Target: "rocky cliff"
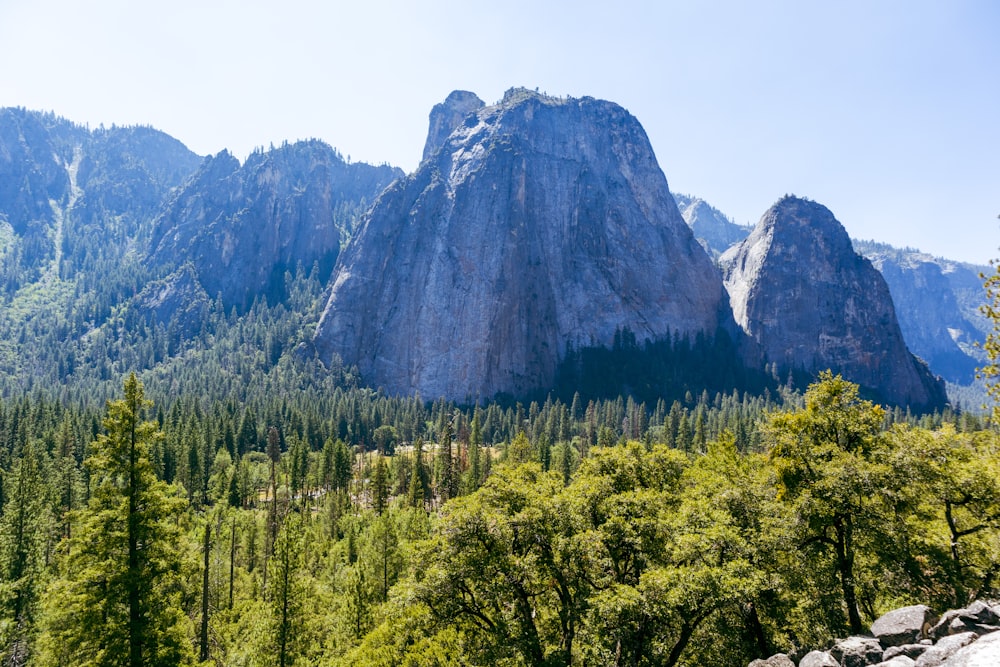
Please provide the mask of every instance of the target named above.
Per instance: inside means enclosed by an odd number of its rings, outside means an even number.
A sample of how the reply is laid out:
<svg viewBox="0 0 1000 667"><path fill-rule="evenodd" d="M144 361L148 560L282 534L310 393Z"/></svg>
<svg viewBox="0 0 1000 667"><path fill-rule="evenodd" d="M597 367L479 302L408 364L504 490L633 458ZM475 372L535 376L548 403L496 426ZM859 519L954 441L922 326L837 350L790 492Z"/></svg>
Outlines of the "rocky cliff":
<svg viewBox="0 0 1000 667"><path fill-rule="evenodd" d="M868 260L855 253L845 229L824 206L804 199L785 197L768 210L746 240L720 257L736 322L754 343L759 360L774 365L780 374L798 370L810 374L829 368L865 388L881 401L921 408L941 406L946 402L943 383L909 353L903 340L887 285Z"/></svg>
<svg viewBox="0 0 1000 667"><path fill-rule="evenodd" d="M227 306L246 307L255 297L266 296L272 301L283 298L285 270L294 270L298 263L308 270L315 264L320 268L320 280L326 280L361 211L392 181L403 174L400 170L386 166L376 167L361 163L347 164L331 146L319 141L304 141L253 154L242 164L226 151L206 160L199 170L168 204L156 222L150 258L157 263L175 266L190 261L209 296L220 295Z"/></svg>
<svg viewBox="0 0 1000 667"><path fill-rule="evenodd" d="M870 260L884 277L891 293L902 333L910 350L926 361L933 371L951 382L967 385L974 381L976 367L985 364L984 352L975 345L977 341L982 341L990 329L990 324L977 308L985 300L980 272L989 272L989 267L976 267L938 258L915 250L899 249L882 244L854 241L855 248Z"/></svg>
<svg viewBox="0 0 1000 667"><path fill-rule="evenodd" d="M439 150L450 135L468 115L482 108L485 104L478 96L471 92L455 90L443 102L436 105L432 108L429 118L429 129L422 156L422 160L426 160Z"/></svg>
<svg viewBox="0 0 1000 667"><path fill-rule="evenodd" d="M727 217L720 211L698 197L692 197L675 193L674 197L682 217L702 245L713 257L717 257L734 245L743 241L749 234L752 228L748 226L738 225Z"/></svg>
<svg viewBox="0 0 1000 667"><path fill-rule="evenodd" d="M662 338L667 332L714 332L727 309L720 276L681 218L639 121L613 103L591 99L558 99L512 89L500 104L468 113L435 152L435 140L427 139L432 152L413 175L397 182L382 195L339 260L330 297L315 336L315 346L324 360L339 355L347 364L356 364L367 381L394 393L420 392L424 397L487 398L503 392L519 395L551 385L559 359L568 346L611 345L616 330L627 327L641 340Z"/></svg>

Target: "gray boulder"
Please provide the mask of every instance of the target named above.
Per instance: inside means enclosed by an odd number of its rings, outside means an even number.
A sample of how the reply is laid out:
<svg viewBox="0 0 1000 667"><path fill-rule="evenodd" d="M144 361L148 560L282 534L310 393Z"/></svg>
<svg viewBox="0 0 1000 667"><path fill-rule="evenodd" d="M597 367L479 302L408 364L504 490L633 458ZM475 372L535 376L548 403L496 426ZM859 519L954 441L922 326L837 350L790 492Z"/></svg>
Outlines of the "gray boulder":
<svg viewBox="0 0 1000 667"><path fill-rule="evenodd" d="M933 611L925 605L913 605L888 612L875 621L871 627L872 634L879 640L883 647L890 647L913 643L922 636L937 622L937 618Z"/></svg>
<svg viewBox="0 0 1000 667"><path fill-rule="evenodd" d="M978 637L975 633L969 632L948 636L941 639L918 658L915 664L916 667L937 667L941 665L945 665L950 658L961 649L975 641Z"/></svg>
<svg viewBox="0 0 1000 667"><path fill-rule="evenodd" d="M915 661L910 657L899 655L889 660L878 663L875 667L912 667L915 665Z"/></svg>
<svg viewBox="0 0 1000 667"><path fill-rule="evenodd" d="M766 659L759 659L752 661L749 665L749 667L795 667L794 663L787 654L780 653L772 656Z"/></svg>
<svg viewBox="0 0 1000 667"><path fill-rule="evenodd" d="M842 667L865 667L876 664L882 661L884 649L878 640L873 637L853 636L838 642L829 651Z"/></svg>
<svg viewBox="0 0 1000 667"><path fill-rule="evenodd" d="M1000 629L1000 606L995 606L983 601L977 601L964 608L946 611L935 625L929 630L929 635L934 638L939 638L971 631L979 635L987 634Z"/></svg>
<svg viewBox="0 0 1000 667"><path fill-rule="evenodd" d="M892 646L886 649L883 655L883 661L887 661L900 655L908 657L915 660L929 649L933 644L929 642L926 644L906 644L898 646Z"/></svg>
<svg viewBox="0 0 1000 667"><path fill-rule="evenodd" d="M799 667L841 667L839 662L828 652L814 650L806 654L799 663Z"/></svg>
<svg viewBox="0 0 1000 667"><path fill-rule="evenodd" d="M995 667L1000 664L1000 632L995 632L984 636L978 640L960 649L949 659L943 664L947 667Z"/></svg>

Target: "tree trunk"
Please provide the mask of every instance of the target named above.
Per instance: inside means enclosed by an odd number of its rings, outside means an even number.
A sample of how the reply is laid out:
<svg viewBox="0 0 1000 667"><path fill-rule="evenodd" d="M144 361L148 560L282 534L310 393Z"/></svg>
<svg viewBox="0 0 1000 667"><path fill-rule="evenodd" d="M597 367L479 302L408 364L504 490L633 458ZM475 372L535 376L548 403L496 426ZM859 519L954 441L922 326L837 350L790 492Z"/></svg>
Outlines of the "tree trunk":
<svg viewBox="0 0 1000 667"><path fill-rule="evenodd" d="M202 613L200 639L200 660L205 663L209 658L208 632L209 626L209 576L210 544L211 528L210 523L206 520L203 549L204 553L202 594L202 600L201 609Z"/></svg>
<svg viewBox="0 0 1000 667"><path fill-rule="evenodd" d="M138 538L138 506L137 471L138 459L136 430L140 406L130 402L129 408L132 413L129 426L129 471L128 492L127 545L128 576L126 580L128 612L129 667L143 667L143 656L142 649L144 629L139 582L142 574L140 571Z"/></svg>
<svg viewBox="0 0 1000 667"><path fill-rule="evenodd" d="M854 553L853 546L853 525L850 517L839 517L834 523L837 534L837 540L836 544L838 565L845 605L847 606L849 626L852 634L859 635L863 633L864 629L859 612L853 574Z"/></svg>
<svg viewBox="0 0 1000 667"><path fill-rule="evenodd" d="M233 604L234 582L235 555L236 553L236 518L234 515L232 522L229 576L229 587L228 608L232 610Z"/></svg>

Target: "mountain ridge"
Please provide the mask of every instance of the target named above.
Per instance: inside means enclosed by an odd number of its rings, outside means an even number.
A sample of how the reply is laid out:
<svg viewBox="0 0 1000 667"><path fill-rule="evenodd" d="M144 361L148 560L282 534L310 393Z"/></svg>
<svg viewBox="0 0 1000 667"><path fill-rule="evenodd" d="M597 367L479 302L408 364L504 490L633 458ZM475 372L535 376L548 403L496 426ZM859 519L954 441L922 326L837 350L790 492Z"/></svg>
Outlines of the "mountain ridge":
<svg viewBox="0 0 1000 667"><path fill-rule="evenodd" d="M255 301L284 304L294 274L325 282L339 248L355 237L362 209L387 191L373 185L361 196L347 196L338 212L329 212L338 193L317 183L329 180L322 168L312 173L307 165L340 166L340 154L322 142L298 142L254 153L242 163L227 152L203 158L187 151L179 141L146 126L89 130L53 115L10 108L0 110L0 187L29 180L31 188L0 201L0 276L7 299L0 308L12 318L0 327L0 371L17 383L46 367L43 350L55 346L80 349L72 354L103 368L99 348L93 348L94 333L122 314L171 331L169 350L183 350L190 336L199 336L210 313L234 307L242 313ZM549 98L525 89L510 89L501 104L486 108L473 93L462 92L438 110L438 140L429 126L427 147L446 142L456 129L465 139L488 128L484 119L503 105L525 104L544 118L546 110L599 101L588 98ZM566 340L547 340L538 354L557 364L568 346L577 351L592 346L612 348L616 330L638 335L637 346L660 335L645 323L611 320L595 335L578 326ZM633 188L626 179L612 182L614 193L602 190L601 177L581 171L576 186L593 210L608 210L608 200L628 192L639 211L667 206L648 194L657 188ZM968 267L946 269L940 271L962 312L973 313L979 288ZM535 271L550 244L547 240L512 261L504 279L521 279ZM562 150L573 146L589 159L606 153L559 133L558 125L541 123L538 131ZM975 331L983 332L982 321L970 313L967 325L945 327L960 353L968 356ZM550 305L537 307L538 319L566 317L549 279L531 278ZM628 274L627 258L639 247L618 239L617 263L590 275L603 279ZM521 150L531 142L510 132L468 144L503 151ZM335 224L324 226L324 236L295 231L283 222L317 213ZM707 212L731 233L743 229L698 198L688 198L686 212ZM28 345L40 322L51 320L50 330L67 338L42 345ZM475 176L480 153L463 155L463 176ZM423 185L448 188L449 180L439 166ZM615 311L574 295L570 300L600 315ZM50 292L52 298L26 320L34 294ZM630 117L623 109L605 119L612 125ZM511 178L507 192L517 204L520 186ZM224 228L229 228L230 265L222 263L226 248ZM601 252L607 251L609 237L592 237ZM449 258L455 246L438 242L437 250ZM404 176L401 171L365 165L364 169ZM188 179L217 170L195 187ZM687 219L687 228L697 228L704 215ZM723 307L713 316L718 323L729 318ZM683 326L669 326L671 337L683 334ZM292 154L313 156L293 165ZM666 179L652 157L656 179ZM958 358L967 377L971 363ZM938 368L942 359L923 353ZM672 202L685 199L665 189ZM427 160L433 165L435 150L431 147ZM576 262L571 252L560 262ZM75 363L58 364L84 371ZM914 281L905 271L901 282ZM62 373L45 376L62 381ZM711 323L702 330L711 337Z"/></svg>

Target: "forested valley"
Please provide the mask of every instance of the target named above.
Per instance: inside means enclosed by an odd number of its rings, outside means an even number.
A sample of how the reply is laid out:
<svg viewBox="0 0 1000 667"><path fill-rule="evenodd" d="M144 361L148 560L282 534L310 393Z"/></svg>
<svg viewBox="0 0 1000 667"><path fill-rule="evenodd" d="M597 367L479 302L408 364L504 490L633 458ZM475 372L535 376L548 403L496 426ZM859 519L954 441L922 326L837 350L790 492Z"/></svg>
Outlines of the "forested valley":
<svg viewBox="0 0 1000 667"><path fill-rule="evenodd" d="M225 398L211 399L149 373L150 391L131 373L108 405L37 391L0 403L2 642L5 664L434 665L739 664L789 648L815 646L860 628L888 608L916 601L944 608L996 593L1000 531L1000 460L996 435L977 415L947 413L914 418L861 399L854 384L826 373L802 395L779 388L777 395L702 394L650 406L626 399L473 406L395 398L351 385L347 372L330 386L311 385L290 360ZM225 379L178 374L178 382L224 383Z"/></svg>

